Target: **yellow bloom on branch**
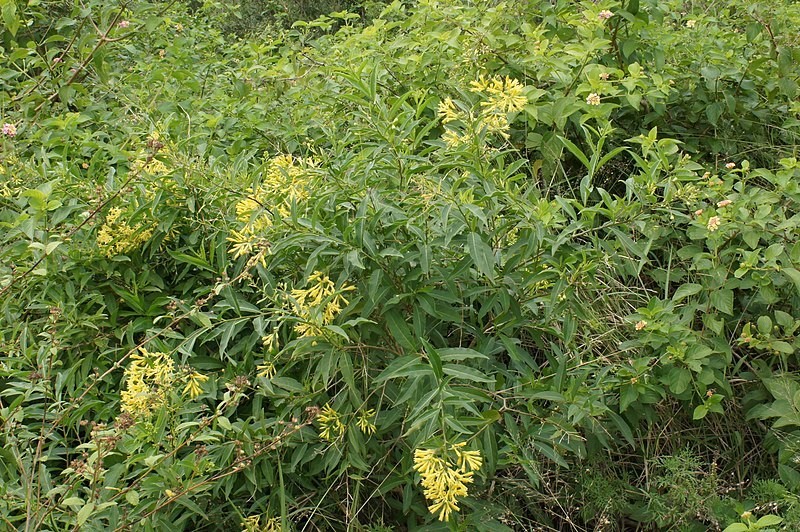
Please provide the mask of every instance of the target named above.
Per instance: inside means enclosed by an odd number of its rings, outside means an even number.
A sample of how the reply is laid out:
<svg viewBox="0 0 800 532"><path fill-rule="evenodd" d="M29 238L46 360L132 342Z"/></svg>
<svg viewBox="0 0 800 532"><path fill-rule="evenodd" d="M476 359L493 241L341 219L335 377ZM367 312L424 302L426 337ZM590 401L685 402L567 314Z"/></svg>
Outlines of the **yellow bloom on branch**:
<svg viewBox="0 0 800 532"><path fill-rule="evenodd" d="M144 348L140 348L139 352L131 355L131 361L125 371L125 388L121 393L121 410L135 417L148 417L157 409L166 404L169 392L175 380L174 363L168 354L159 352L149 352Z"/></svg>
<svg viewBox="0 0 800 532"><path fill-rule="evenodd" d="M487 95L487 101L480 103L487 113L500 113L504 114L522 111L529 101L524 94L524 86L518 81L509 77L495 77L487 80L481 76L478 81L472 83L473 88Z"/></svg>
<svg viewBox="0 0 800 532"><path fill-rule="evenodd" d="M115 207L110 209L103 224L97 232L96 243L103 253L109 257L130 252L144 244L153 234L152 229L146 227L141 223L134 224L124 219L124 212L121 208Z"/></svg>
<svg viewBox="0 0 800 532"><path fill-rule="evenodd" d="M344 307L349 306L349 300L343 296L343 292L355 290L354 286L344 284L337 290L334 282L326 275L321 272L317 271L309 276L306 289L293 289L290 293L298 317L301 321L294 328L296 333L302 336L316 336L320 335L324 326L332 323Z"/></svg>
<svg viewBox="0 0 800 532"><path fill-rule="evenodd" d="M444 124L445 123L453 122L459 120L460 120L460 116L459 111L452 99L448 97L444 100L438 105L438 113Z"/></svg>
<svg viewBox="0 0 800 532"><path fill-rule="evenodd" d="M431 513L437 516L440 521L448 521L453 512L459 512L458 499L468 495L468 485L472 483L474 474L482 465L482 459L480 451L464 450L466 443L462 442L437 449L417 449L414 453L414 470L420 474L424 494L429 504L428 508Z"/></svg>
<svg viewBox="0 0 800 532"><path fill-rule="evenodd" d="M196 371L192 371L187 377L183 393L189 395L192 400L202 394L203 390L201 385L208 380L208 376L202 374Z"/></svg>
<svg viewBox="0 0 800 532"><path fill-rule="evenodd" d="M361 432L367 435L375 434L376 430L376 427L374 423L376 412L374 409L369 409L361 411L357 419L357 425Z"/></svg>
<svg viewBox="0 0 800 532"><path fill-rule="evenodd" d="M320 424L320 437L330 442L333 442L343 435L346 427L342 421L341 415L327 403L326 403L318 415L317 418Z"/></svg>

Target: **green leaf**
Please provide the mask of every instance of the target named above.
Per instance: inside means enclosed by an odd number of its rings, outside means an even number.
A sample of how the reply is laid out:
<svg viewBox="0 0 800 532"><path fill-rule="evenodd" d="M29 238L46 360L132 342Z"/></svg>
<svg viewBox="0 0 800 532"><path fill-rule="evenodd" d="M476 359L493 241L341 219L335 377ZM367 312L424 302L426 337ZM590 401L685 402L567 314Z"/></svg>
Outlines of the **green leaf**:
<svg viewBox="0 0 800 532"><path fill-rule="evenodd" d="M688 297L696 294L700 292L703 288L702 284L692 283L685 283L678 288L672 297L672 301L676 302L676 303Z"/></svg>
<svg viewBox="0 0 800 532"><path fill-rule="evenodd" d="M756 526L763 528L769 526L773 526L782 523L783 519L779 516L770 514L763 516L756 521Z"/></svg>
<svg viewBox="0 0 800 532"><path fill-rule="evenodd" d="M45 248L45 254L48 255L52 253L58 246L62 244L62 242L60 241L55 241L47 244Z"/></svg>
<svg viewBox="0 0 800 532"><path fill-rule="evenodd" d="M479 272L493 281L495 277L495 257L491 248L484 242L479 234L472 232L467 237L467 246L472 259Z"/></svg>
<svg viewBox="0 0 800 532"><path fill-rule="evenodd" d="M724 529L723 532L745 532L749 530L750 530L748 526L746 524L740 523L733 523Z"/></svg>
<svg viewBox="0 0 800 532"><path fill-rule="evenodd" d="M693 418L694 420L698 420L703 418L708 414L709 410L707 406L703 404L697 406L694 410L693 414Z"/></svg>
<svg viewBox="0 0 800 532"><path fill-rule="evenodd" d="M393 337L399 345L408 351L418 351L418 344L415 342L410 329L398 310L393 309L386 312L384 316L389 329Z"/></svg>
<svg viewBox="0 0 800 532"><path fill-rule="evenodd" d="M433 375L433 370L429 365L421 363L418 356L409 355L397 358L384 369L375 379L377 383L392 379L403 377L415 376Z"/></svg>
<svg viewBox="0 0 800 532"><path fill-rule="evenodd" d="M83 506L84 502L80 497L75 496L64 499L61 503L62 506Z"/></svg>
<svg viewBox="0 0 800 532"><path fill-rule="evenodd" d="M15 36L20 26L20 21L16 14L17 8L15 0L0 0L0 11L4 25L12 36L13 37Z"/></svg>
<svg viewBox="0 0 800 532"><path fill-rule="evenodd" d="M426 342L424 342L425 348L425 353L430 365L434 372L437 381L441 381L443 377L443 367L441 358L436 350L430 345Z"/></svg>
<svg viewBox="0 0 800 532"><path fill-rule="evenodd" d="M490 383L494 383L496 379L487 376L481 372L473 368L452 364L445 364L443 367L444 374L450 376L460 379L473 381L475 382Z"/></svg>
<svg viewBox="0 0 800 532"><path fill-rule="evenodd" d="M580 161L587 170L590 169L590 163L588 158L578 146L568 139L559 135L556 136L566 148Z"/></svg>
<svg viewBox="0 0 800 532"><path fill-rule="evenodd" d="M223 416L219 416L217 419L217 422L219 426L226 430L232 430L232 426L230 421L227 417Z"/></svg>
<svg viewBox="0 0 800 532"><path fill-rule="evenodd" d="M130 490L125 493L125 498L127 502L133 506L135 506L139 504L139 502L140 498L138 492L135 490Z"/></svg>
<svg viewBox="0 0 800 532"><path fill-rule="evenodd" d="M530 399L535 400L545 400L562 403L566 402L566 398L561 394L557 392L553 391L549 391L545 390L536 392L530 395Z"/></svg>
<svg viewBox="0 0 800 532"><path fill-rule="evenodd" d="M438 352L443 362L458 361L469 359L481 359L488 360L489 357L475 350L467 348L455 347L457 348L447 348L439 349Z"/></svg>
<svg viewBox="0 0 800 532"><path fill-rule="evenodd" d="M207 516L203 511L198 504L193 501L187 496L185 494L175 499L175 503L185 507L196 514L207 520Z"/></svg>
<svg viewBox="0 0 800 532"><path fill-rule="evenodd" d="M365 269L364 265L361 260L359 254L358 250L353 250L348 252L346 256L346 261L354 267L361 270Z"/></svg>
<svg viewBox="0 0 800 532"><path fill-rule="evenodd" d="M94 510L95 506L94 502L89 502L85 505L78 511L76 523L79 526L83 525L91 515Z"/></svg>
<svg viewBox="0 0 800 532"><path fill-rule="evenodd" d="M790 267L786 267L781 270L794 284L799 294L800 294L800 271Z"/></svg>
<svg viewBox="0 0 800 532"><path fill-rule="evenodd" d="M170 250L166 250L168 254L179 263L185 263L210 272L214 272L215 271L211 265L205 260L199 257Z"/></svg>
<svg viewBox="0 0 800 532"><path fill-rule="evenodd" d="M712 291L710 297L711 305L719 311L728 315L733 315L733 291L728 289L718 290Z"/></svg>

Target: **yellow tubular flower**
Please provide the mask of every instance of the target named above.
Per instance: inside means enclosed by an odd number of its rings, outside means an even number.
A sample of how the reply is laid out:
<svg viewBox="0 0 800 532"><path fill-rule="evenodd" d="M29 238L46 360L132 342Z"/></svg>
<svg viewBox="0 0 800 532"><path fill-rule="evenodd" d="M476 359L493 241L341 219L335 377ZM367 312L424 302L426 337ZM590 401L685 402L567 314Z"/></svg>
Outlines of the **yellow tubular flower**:
<svg viewBox="0 0 800 532"><path fill-rule="evenodd" d="M140 223L133 225L121 218L123 213L122 208L114 207L109 210L104 223L98 231L96 239L97 245L106 256L111 257L129 252L139 247L149 239L152 235L152 229L146 228Z"/></svg>
<svg viewBox="0 0 800 532"><path fill-rule="evenodd" d="M140 348L140 353L131 354L131 361L125 371L125 389L120 393L122 411L127 413L134 417L149 417L155 410L166 404L169 392L175 380L174 369L174 363L167 353L149 352L144 348Z"/></svg>
<svg viewBox="0 0 800 532"><path fill-rule="evenodd" d="M202 383L208 381L208 376L202 374L196 371L193 371L188 375L186 384L183 393L189 395L192 400L202 394Z"/></svg>
<svg viewBox="0 0 800 532"><path fill-rule="evenodd" d="M275 375L276 369L274 363L269 361L265 361L265 363L257 366L257 376L262 377L267 379L271 379Z"/></svg>
<svg viewBox="0 0 800 532"><path fill-rule="evenodd" d="M524 93L524 86L518 81L509 77L504 79L497 77L488 82L477 85L485 88L481 91L488 95L488 100L481 104L488 112L505 114L515 112L519 112L523 110L528 101Z"/></svg>
<svg viewBox="0 0 800 532"><path fill-rule="evenodd" d="M293 327L297 334L303 336L317 336L321 334L323 326L331 324L339 314L344 306L348 306L349 302L340 292L355 290L354 286L345 284L337 291L335 284L329 277L321 272L317 271L309 275L308 282L309 287L305 289L294 289L289 293L293 300L297 317L302 321Z"/></svg>
<svg viewBox="0 0 800 532"><path fill-rule="evenodd" d="M249 197L239 202L238 202L235 208L237 215L237 219L244 224L249 222L254 212L258 210L261 206L258 201L257 201L251 197Z"/></svg>
<svg viewBox="0 0 800 532"><path fill-rule="evenodd" d="M341 419L341 415L327 403L326 403L316 418L320 423L320 437L330 442L333 442L343 435L346 428Z"/></svg>
<svg viewBox="0 0 800 532"><path fill-rule="evenodd" d="M429 511L438 517L439 521L448 521L453 512L459 511L458 498L468 495L468 484L473 482L474 471L480 468L482 461L480 451L467 451L462 448L467 444L463 442L436 449L417 449L414 453L414 470L420 474L424 494L429 503ZM455 461L451 460L451 453L455 454Z"/></svg>
<svg viewBox="0 0 800 532"><path fill-rule="evenodd" d="M374 419L377 412L373 409L369 409L361 412L358 417L357 422L357 426L364 434L369 435L376 433L376 427L374 423Z"/></svg>
<svg viewBox="0 0 800 532"><path fill-rule="evenodd" d="M447 123L459 120L460 118L458 109L451 98L448 97L444 100L438 105L438 113L443 122L443 123Z"/></svg>

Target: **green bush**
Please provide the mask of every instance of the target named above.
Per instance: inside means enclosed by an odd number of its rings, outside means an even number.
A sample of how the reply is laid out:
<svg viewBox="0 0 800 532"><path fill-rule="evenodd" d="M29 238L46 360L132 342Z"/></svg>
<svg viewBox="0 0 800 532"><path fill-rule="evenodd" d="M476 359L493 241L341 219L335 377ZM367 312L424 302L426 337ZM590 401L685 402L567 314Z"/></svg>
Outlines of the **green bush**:
<svg viewBox="0 0 800 532"><path fill-rule="evenodd" d="M371 14L303 12L312 5L285 6L294 27L233 37L226 3L185 6L162 3L5 3L0 94L3 127L0 193L0 518L9 529L161 530L424 529L628 529L635 526L682 530L791 528L798 519L800 410L797 366L800 284L800 165L797 161L797 6L732 2L702 6L675 1L526 2L421 0L413 5L396 1Z"/></svg>
<svg viewBox="0 0 800 532"><path fill-rule="evenodd" d="M312 20L337 12L348 12L356 14L363 18L370 19L379 14L386 2L379 0L244 0L237 3L224 1L219 3L220 14L222 18L220 26L224 31L245 37L254 34L259 34L285 27L291 26L294 22Z"/></svg>

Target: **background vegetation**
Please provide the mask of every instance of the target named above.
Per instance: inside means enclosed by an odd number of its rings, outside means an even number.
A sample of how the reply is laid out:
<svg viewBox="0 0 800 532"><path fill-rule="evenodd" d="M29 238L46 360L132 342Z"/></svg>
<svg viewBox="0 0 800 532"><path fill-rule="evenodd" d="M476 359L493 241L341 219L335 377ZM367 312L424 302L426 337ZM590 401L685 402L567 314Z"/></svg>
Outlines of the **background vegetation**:
<svg viewBox="0 0 800 532"><path fill-rule="evenodd" d="M13 530L792 530L800 527L800 314L800 168L799 155L800 4L786 2L643 0L555 1L433 0L378 2L131 2L2 0L0 214L0 521Z"/></svg>

